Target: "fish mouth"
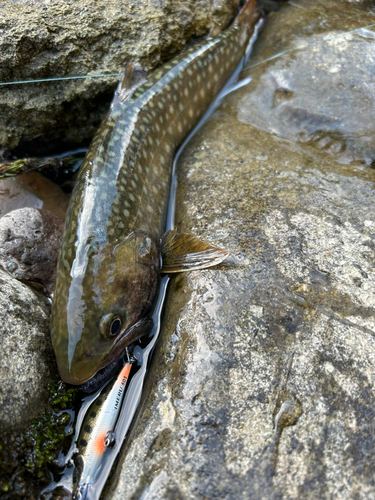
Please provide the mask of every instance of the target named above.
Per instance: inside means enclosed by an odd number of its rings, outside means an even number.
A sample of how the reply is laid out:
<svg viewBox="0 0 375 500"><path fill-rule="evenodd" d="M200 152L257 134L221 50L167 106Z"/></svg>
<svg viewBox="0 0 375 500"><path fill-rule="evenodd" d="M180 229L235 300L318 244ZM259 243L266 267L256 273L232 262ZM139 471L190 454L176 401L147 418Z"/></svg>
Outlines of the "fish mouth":
<svg viewBox="0 0 375 500"><path fill-rule="evenodd" d="M80 370L78 364L75 370L70 370L64 366L59 366L60 377L66 382L72 385L80 385L85 384L95 376L100 371L121 357L126 347L142 337L147 335L151 332L153 325L153 320L147 317L142 319L127 329L123 331L115 341L110 350L101 360L98 364L91 367L81 367Z"/></svg>
<svg viewBox="0 0 375 500"><path fill-rule="evenodd" d="M63 366L59 366L58 369L61 377L63 381L69 384L74 385L80 385L84 383L88 380L92 378L95 374L97 370L90 374L83 377L81 376L76 376L67 368Z"/></svg>
<svg viewBox="0 0 375 500"><path fill-rule="evenodd" d="M99 370L89 379L81 385L81 390L86 393L93 393L101 387L119 372L120 368L124 365L124 359L123 355L120 355L103 368Z"/></svg>
<svg viewBox="0 0 375 500"><path fill-rule="evenodd" d="M153 320L147 317L140 320L136 323L127 329L122 332L116 340L112 348L108 354L104 357L101 364L102 369L122 354L125 348L134 342L142 337L147 335L151 332L153 325Z"/></svg>

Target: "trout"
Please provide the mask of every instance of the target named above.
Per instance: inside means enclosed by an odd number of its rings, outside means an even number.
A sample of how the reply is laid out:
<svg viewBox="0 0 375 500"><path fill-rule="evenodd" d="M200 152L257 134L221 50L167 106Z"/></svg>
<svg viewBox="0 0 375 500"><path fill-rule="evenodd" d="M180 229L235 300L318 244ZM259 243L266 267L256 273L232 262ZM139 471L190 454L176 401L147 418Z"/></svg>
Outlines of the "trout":
<svg viewBox="0 0 375 500"><path fill-rule="evenodd" d="M56 285L52 309L52 341L60 374L63 380L71 384L81 384L90 379L101 369L114 362L128 345L150 332L152 321L149 316L157 287L159 274L205 268L220 263L230 252L215 248L193 236L170 231L164 234L170 187L174 153L201 118L241 61L260 15L255 0L248 0L231 26L222 33L188 49L146 77L129 64L120 83L109 112L95 136L81 167L67 214L58 264Z"/></svg>

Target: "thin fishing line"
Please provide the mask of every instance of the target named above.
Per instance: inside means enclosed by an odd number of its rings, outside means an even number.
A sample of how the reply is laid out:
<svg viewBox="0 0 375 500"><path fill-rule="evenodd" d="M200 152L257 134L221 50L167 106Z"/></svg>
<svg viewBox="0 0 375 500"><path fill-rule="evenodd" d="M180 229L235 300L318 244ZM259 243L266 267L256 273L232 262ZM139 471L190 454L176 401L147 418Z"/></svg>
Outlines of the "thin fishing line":
<svg viewBox="0 0 375 500"><path fill-rule="evenodd" d="M246 67L245 69L249 69L258 66L267 62L275 59L287 53L294 52L292 51L303 49L317 44L335 39L361 30L370 28L375 27L375 23L370 25L364 26L359 28L335 35L318 40L305 45L298 46L291 49L288 49L266 59L260 62Z"/></svg>
<svg viewBox="0 0 375 500"><path fill-rule="evenodd" d="M277 58L287 53L292 52L296 50L300 50L314 45L328 41L353 33L357 32L361 30L370 28L375 26L375 24L365 26L329 37L324 38L316 41L309 44L304 45L285 50L258 63L246 67L246 70L260 65ZM122 75L122 73L113 73L109 74L86 75L80 76L74 76L51 78L34 80L30 80L7 82L0 82L0 86L13 85L20 84L35 83L57 81L72 80L90 78L94 78L117 77Z"/></svg>
<svg viewBox="0 0 375 500"><path fill-rule="evenodd" d="M120 76L123 74L121 73L112 73L110 74L85 75L83 76L72 76L64 77L52 78L33 80L16 81L10 82L0 82L0 86L20 84L45 82L56 81L70 80L90 78L100 78L109 77Z"/></svg>

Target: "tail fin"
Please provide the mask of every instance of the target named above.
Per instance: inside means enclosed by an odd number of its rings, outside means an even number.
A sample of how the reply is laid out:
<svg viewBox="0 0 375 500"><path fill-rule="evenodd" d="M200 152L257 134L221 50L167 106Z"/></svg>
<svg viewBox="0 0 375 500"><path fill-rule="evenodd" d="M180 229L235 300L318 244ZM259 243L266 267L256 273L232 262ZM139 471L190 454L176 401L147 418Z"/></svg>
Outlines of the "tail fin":
<svg viewBox="0 0 375 500"><path fill-rule="evenodd" d="M256 0L247 0L245 4L242 8L235 20L235 24L243 24L254 25L260 17L261 15L259 8L258 8Z"/></svg>

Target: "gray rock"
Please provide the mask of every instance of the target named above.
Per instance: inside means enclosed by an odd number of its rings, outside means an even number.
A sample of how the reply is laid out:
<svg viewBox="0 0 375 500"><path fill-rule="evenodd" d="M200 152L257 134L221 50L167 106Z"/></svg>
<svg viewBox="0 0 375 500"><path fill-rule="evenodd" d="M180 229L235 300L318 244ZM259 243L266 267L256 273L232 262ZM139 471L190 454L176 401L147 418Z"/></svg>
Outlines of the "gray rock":
<svg viewBox="0 0 375 500"><path fill-rule="evenodd" d="M209 2L198 0L167 0L127 2L109 2L105 0L64 1L54 0L41 0L36 2L5 0L1 5L0 44L0 82L19 81L92 74L122 73L129 60L153 68L182 49L190 38L205 35L216 23L225 26L236 12L238 0L213 0ZM42 145L45 151L61 146L65 143L79 142L92 137L106 113L119 77L112 77L13 85L0 87L0 148L39 153Z"/></svg>
<svg viewBox="0 0 375 500"><path fill-rule="evenodd" d="M50 307L45 298L0 269L0 299L1 303L0 320L0 425L4 431L21 426L25 426L28 421L46 408L48 385L57 369L54 358L49 333L49 325Z"/></svg>
<svg viewBox="0 0 375 500"><path fill-rule="evenodd" d="M375 401L374 381L375 325L374 251L375 245L375 170L366 166L373 158L373 136L362 77L371 86L374 64L356 61L351 53L370 55L375 43L368 33L310 47L308 51L295 52L245 73L253 82L229 95L197 136L191 141L180 161L176 221L180 230L194 233L223 248L228 248L240 263L239 267L221 267L177 275L171 282L162 331L152 363L138 417L128 437L106 499L268 499L375 499L373 448L375 444L373 428ZM253 63L278 51L312 41L311 37L331 34L367 22L372 15L364 3L295 1L272 17L258 43ZM326 148L317 140L303 140L325 116L329 116L320 133L327 138L335 129L345 147L345 162L342 148ZM294 95L274 107L270 80L273 74L284 75ZM281 129L283 104L294 112L294 120ZM326 70L348 60L339 78ZM315 87L309 82L315 74L323 78ZM347 100L339 110L340 88ZM357 125L369 140L354 132ZM322 71L317 70L318 61L324 56ZM347 85L358 82L351 95ZM306 60L313 61L308 71ZM319 91L323 110L319 109Z"/></svg>
<svg viewBox="0 0 375 500"><path fill-rule="evenodd" d="M47 210L40 210L32 208L24 208L11 212L0 219L0 265L17 279L27 281L39 283L44 286L47 291L51 293L55 284L58 252L60 244L64 221Z"/></svg>
<svg viewBox="0 0 375 500"><path fill-rule="evenodd" d="M365 2L359 5L348 16L337 13L337 2L319 0L313 3L304 0L299 2L297 7L293 4L285 8L277 18L273 17L262 35L262 43L257 46L249 63L250 69L243 73L243 77L250 76L253 80L243 102L238 103L240 120L263 130L276 134L281 138L298 144L314 156L318 155L323 159L329 154L342 164L375 165L375 139L372 101L375 93L374 72L375 59L374 48L375 33L370 29L352 30L375 23L375 12L370 10ZM279 51L281 56L268 62L264 61ZM273 19L278 26L278 30L275 34ZM306 48L294 50L297 46ZM343 36L344 31L352 31ZM245 111L251 107L252 113Z"/></svg>

